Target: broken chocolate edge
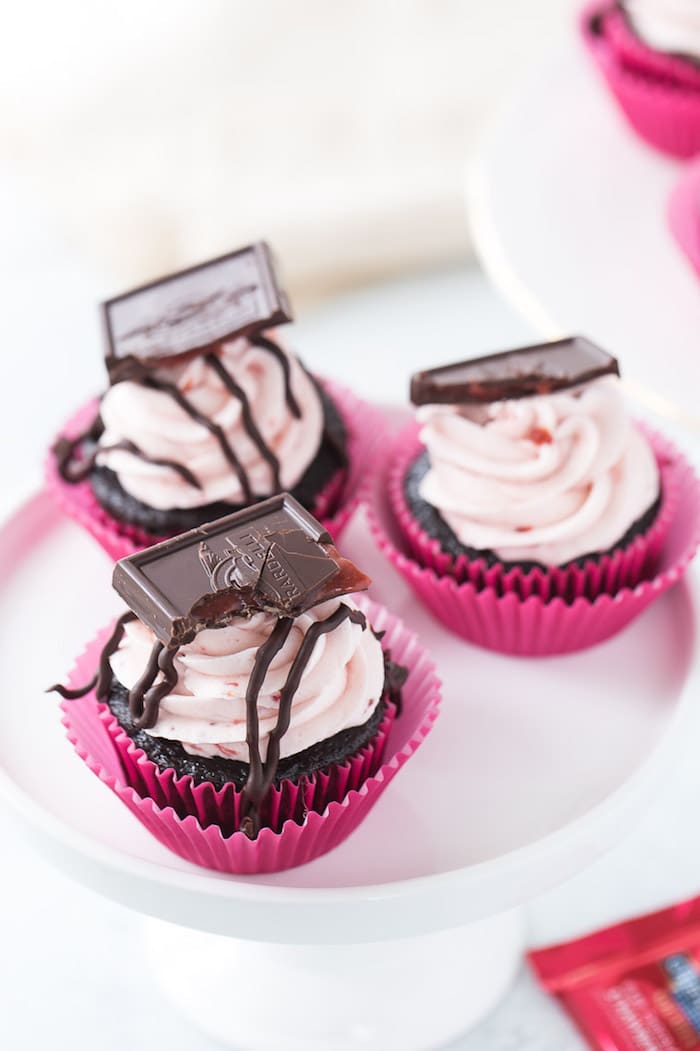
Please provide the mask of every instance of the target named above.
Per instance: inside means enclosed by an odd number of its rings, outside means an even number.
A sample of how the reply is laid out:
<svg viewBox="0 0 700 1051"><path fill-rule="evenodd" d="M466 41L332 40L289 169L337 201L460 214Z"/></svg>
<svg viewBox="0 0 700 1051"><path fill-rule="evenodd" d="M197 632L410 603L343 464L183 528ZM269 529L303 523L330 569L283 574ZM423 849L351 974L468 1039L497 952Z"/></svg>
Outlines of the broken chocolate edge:
<svg viewBox="0 0 700 1051"><path fill-rule="evenodd" d="M307 594L313 600L296 612L293 607L283 608L268 602L255 600L255 587L234 587L210 594L205 589L186 612L177 608L143 569L151 563L181 550L199 547L203 541L225 534L232 528L262 519L267 515L284 509L313 543L332 548L327 554L340 572L347 561L336 549L332 537L319 521L288 493L282 493L226 517L196 528L119 560L113 569L112 586L143 623L150 628L164 645L182 644L194 637L197 631L212 624L206 613L206 598L227 594L240 596L238 607L233 604L228 614L219 614L214 618L218 623L236 615L246 615L263 610L280 615L295 615L320 602L369 587L370 579L354 566L364 582L351 590L335 590L331 587L326 594L311 590Z"/></svg>

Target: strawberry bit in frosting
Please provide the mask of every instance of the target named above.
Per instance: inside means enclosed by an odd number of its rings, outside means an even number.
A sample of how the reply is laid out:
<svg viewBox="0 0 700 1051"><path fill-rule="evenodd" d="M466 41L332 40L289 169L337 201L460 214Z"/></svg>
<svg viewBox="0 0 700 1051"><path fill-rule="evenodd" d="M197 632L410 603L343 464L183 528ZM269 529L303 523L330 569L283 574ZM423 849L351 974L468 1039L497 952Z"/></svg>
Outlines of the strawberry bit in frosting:
<svg viewBox="0 0 700 1051"><path fill-rule="evenodd" d="M583 555L611 549L653 505L659 494L659 471L650 444L628 418L617 378L604 377L579 390L493 403L485 407L445 405L426 405L417 410L422 440L428 449L431 467L421 482L421 496L439 512L463 545L480 550L489 550L505 561L533 560L548 565L562 564Z"/></svg>

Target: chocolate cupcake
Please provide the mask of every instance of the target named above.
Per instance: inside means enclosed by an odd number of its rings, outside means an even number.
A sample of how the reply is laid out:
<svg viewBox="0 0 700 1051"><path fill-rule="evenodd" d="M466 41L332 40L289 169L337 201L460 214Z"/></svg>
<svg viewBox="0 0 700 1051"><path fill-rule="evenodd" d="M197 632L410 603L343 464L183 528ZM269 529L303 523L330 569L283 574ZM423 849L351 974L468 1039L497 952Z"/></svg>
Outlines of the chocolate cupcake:
<svg viewBox="0 0 700 1051"><path fill-rule="evenodd" d="M286 347L273 327L291 319L287 298L281 290L268 247L259 243L194 269L177 274L103 304L110 385L89 417L55 442L49 480L62 505L87 525L115 557L233 512L282 491L290 491L308 509L328 522L352 498L351 459L358 456L359 403L340 390L313 377ZM120 546L120 537L132 541L132 548Z"/></svg>
<svg viewBox="0 0 700 1051"><path fill-rule="evenodd" d="M434 613L451 630L466 639L505 653L538 655L568 652L599 642L618 631L680 577L696 551L700 517L700 487L690 465L665 437L629 419L622 399L617 361L585 339L575 337L429 370L413 377L411 392L418 417L397 435L375 477L368 509L371 528L381 550Z"/></svg>
<svg viewBox="0 0 700 1051"><path fill-rule="evenodd" d="M114 586L131 607L102 638L99 652L92 651L94 675L85 686L53 687L64 697L66 717L84 754L95 750L93 738L100 721L130 789L162 810L171 809L181 822L194 817L202 830L214 825L222 839L241 836L256 841L262 830L283 837L288 823L304 826L310 812L323 816L331 803L342 803L377 773L384 761L389 731L399 710L407 671L395 663L350 593L367 587L370 580L338 552L325 529L287 493L123 560L115 566Z"/></svg>
<svg viewBox="0 0 700 1051"><path fill-rule="evenodd" d="M422 557L437 544L459 578L466 578L475 562L487 573L497 567L499 574L557 571L557 581L565 580L568 568L578 569L629 548L635 539L648 533L657 519L661 500L660 470L652 447L644 433L629 420L619 384L618 361L586 340L578 337L430 370L412 377L412 399L417 406L418 450L401 472L397 512L400 523L411 519L407 531L417 556Z"/></svg>

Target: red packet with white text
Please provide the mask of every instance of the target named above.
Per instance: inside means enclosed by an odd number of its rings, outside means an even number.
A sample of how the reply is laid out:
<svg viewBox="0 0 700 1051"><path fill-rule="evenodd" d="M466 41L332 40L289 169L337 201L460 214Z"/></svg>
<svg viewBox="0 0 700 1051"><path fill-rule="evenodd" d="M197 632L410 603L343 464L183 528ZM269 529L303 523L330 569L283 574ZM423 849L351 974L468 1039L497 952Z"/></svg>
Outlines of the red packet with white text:
<svg viewBox="0 0 700 1051"><path fill-rule="evenodd" d="M652 914L621 923L580 939L529 954L529 960L543 987L560 999L592 1047L601 1051L693 1051L700 1048L700 897Z"/></svg>

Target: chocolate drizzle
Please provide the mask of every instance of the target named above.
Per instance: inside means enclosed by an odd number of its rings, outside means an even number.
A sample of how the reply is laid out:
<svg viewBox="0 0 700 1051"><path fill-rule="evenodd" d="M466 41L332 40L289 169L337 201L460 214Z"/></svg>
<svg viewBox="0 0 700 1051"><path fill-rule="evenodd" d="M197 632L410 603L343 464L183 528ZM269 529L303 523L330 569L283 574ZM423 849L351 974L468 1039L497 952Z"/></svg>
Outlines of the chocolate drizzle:
<svg viewBox="0 0 700 1051"><path fill-rule="evenodd" d="M249 437L271 469L273 482L273 492L277 493L282 489L279 460L262 436L253 418L248 398L245 391L233 378L216 354L207 354L205 360L209 366L216 374L232 396L238 399L241 405L241 412L244 426Z"/></svg>
<svg viewBox="0 0 700 1051"><path fill-rule="evenodd" d="M96 442L104 429L99 413L91 425L73 439L60 437L53 447L59 473L64 481L74 484L84 480L95 467L100 454L123 450L147 463L172 469L188 484L199 490L203 488L196 476L186 465L172 459L152 457L143 451L132 441L125 439L108 446L97 447L79 459L75 459L76 450L86 441ZM236 454L223 429L205 414L199 411L174 382L156 375L152 370L132 357L116 364L111 377L113 383L131 381L169 395L190 418L208 430L216 439L223 455L233 470L241 486L244 501L249 504L256 499L247 470ZM246 392L228 371L214 350L204 354L205 363L214 371L229 393L240 402L244 428L248 436L270 468L272 477L272 495L282 491L279 459L264 439L253 417ZM279 346L267 336L257 334L250 337L252 344L266 350L276 358L283 372L286 402L291 413L297 419L301 419L301 411L291 387L291 372L288 358ZM324 437L336 446L335 436L324 430Z"/></svg>
<svg viewBox="0 0 700 1051"><path fill-rule="evenodd" d="M241 823L241 828L250 838L254 838L259 829L259 808L264 795L265 769L260 755L259 742L259 719L257 706L260 692L273 659L285 644L293 624L293 619L289 617L279 617L267 641L258 649L246 693L246 739L249 755L249 774L244 790L244 801L246 812Z"/></svg>
<svg viewBox="0 0 700 1051"><path fill-rule="evenodd" d="M223 429L191 403L176 384L158 375L132 358L119 375L118 383L126 379L169 395L191 419L207 429L219 443L221 451L241 484L244 499L248 504L255 499L248 472L234 451ZM240 401L244 427L252 443L269 466L272 473L272 493L282 492L280 462L267 444L252 416L247 394L225 367L217 353L210 352L204 355L205 362L218 376L229 393ZM267 336L259 334L251 336L251 343L266 350L276 358L283 372L285 385L285 396L289 410L297 419L301 419L302 413L291 388L291 372L287 355ZM201 484L188 468L172 460L150 459L131 442L120 442L98 452L109 452L120 448L149 462L177 471L191 485L202 490ZM96 453L82 465L80 477L75 473L70 477L63 475L68 481L78 481L86 476L95 465Z"/></svg>
<svg viewBox="0 0 700 1051"><path fill-rule="evenodd" d="M259 750L259 723L257 703L266 674L275 656L285 643L293 622L291 618L279 618L269 638L257 652L246 696L247 741L249 752L249 775L244 790L244 815L240 829L251 838L255 838L259 830L259 818L260 806L274 780L279 762L281 740L289 727L293 700L312 655L317 641L323 635L336 629L347 619L365 630L367 623L364 614L341 603L329 617L310 626L293 661L286 681L280 693L277 723L269 737L266 761L262 763Z"/></svg>
<svg viewBox="0 0 700 1051"><path fill-rule="evenodd" d="M246 472L230 444L221 426L199 411L186 397L175 383L155 376L143 368L138 379L144 386L168 394L189 417L204 427L215 437L225 458L238 478L246 501L252 501L254 497Z"/></svg>
<svg viewBox="0 0 700 1051"><path fill-rule="evenodd" d="M261 333L257 333L249 338L253 345L266 350L276 358L283 372L285 387L285 395L288 407L295 418L300 419L302 414L291 387L291 372L289 362L285 354L276 342Z"/></svg>
<svg viewBox="0 0 700 1051"><path fill-rule="evenodd" d="M129 709L132 720L137 729L151 729L156 723L158 718L160 702L172 689L177 684L177 672L174 665L174 660L179 647L166 647L156 639L152 648L146 668L140 679L129 692ZM160 671L163 676L160 682L155 683L156 676Z"/></svg>
<svg viewBox="0 0 700 1051"><path fill-rule="evenodd" d="M133 360L128 370L120 379L129 379L150 388L169 394L178 405L196 422L203 426L217 439L222 453L238 478L246 502L253 502L255 496L247 471L235 453L223 429L194 406L175 383L154 375L153 371ZM227 370L216 353L212 351L203 356L206 363L216 374L231 395L237 398L241 404L243 423L249 437L271 469L273 482L273 494L282 491L279 460L264 440L252 415L248 399L244 390ZM288 357L273 340L261 334L255 334L250 339L251 343L266 350L276 358L283 372L286 401L290 411L297 419L301 418L301 411L291 388L291 372Z"/></svg>
<svg viewBox="0 0 700 1051"><path fill-rule="evenodd" d="M202 485L193 473L184 465L172 459L152 457L143 451L132 440L124 439L110 445L96 447L89 453L76 462L73 458L77 443L85 440L87 435L83 434L77 440L59 439L54 448L59 472L62 478L70 483L77 483L86 479L94 467L100 454L118 451L123 451L150 464L167 467L178 473L186 483L201 491Z"/></svg>
<svg viewBox="0 0 700 1051"><path fill-rule="evenodd" d="M52 450L56 458L57 469L61 478L65 481L71 483L79 481L84 477L80 470L73 472L69 470L77 449L86 441L94 442L98 440L104 429L102 421L98 410L92 422L73 438L61 437L55 443Z"/></svg>
<svg viewBox="0 0 700 1051"><path fill-rule="evenodd" d="M104 645L100 655L97 672L86 685L72 689L67 688L60 684L55 684L49 687L45 692L56 692L65 699L72 700L82 697L94 689L96 697L99 701L104 701L108 695L111 686L112 676L109 659L118 647L121 641L126 623L136 620L136 616L132 611L128 611L119 617L109 638Z"/></svg>

